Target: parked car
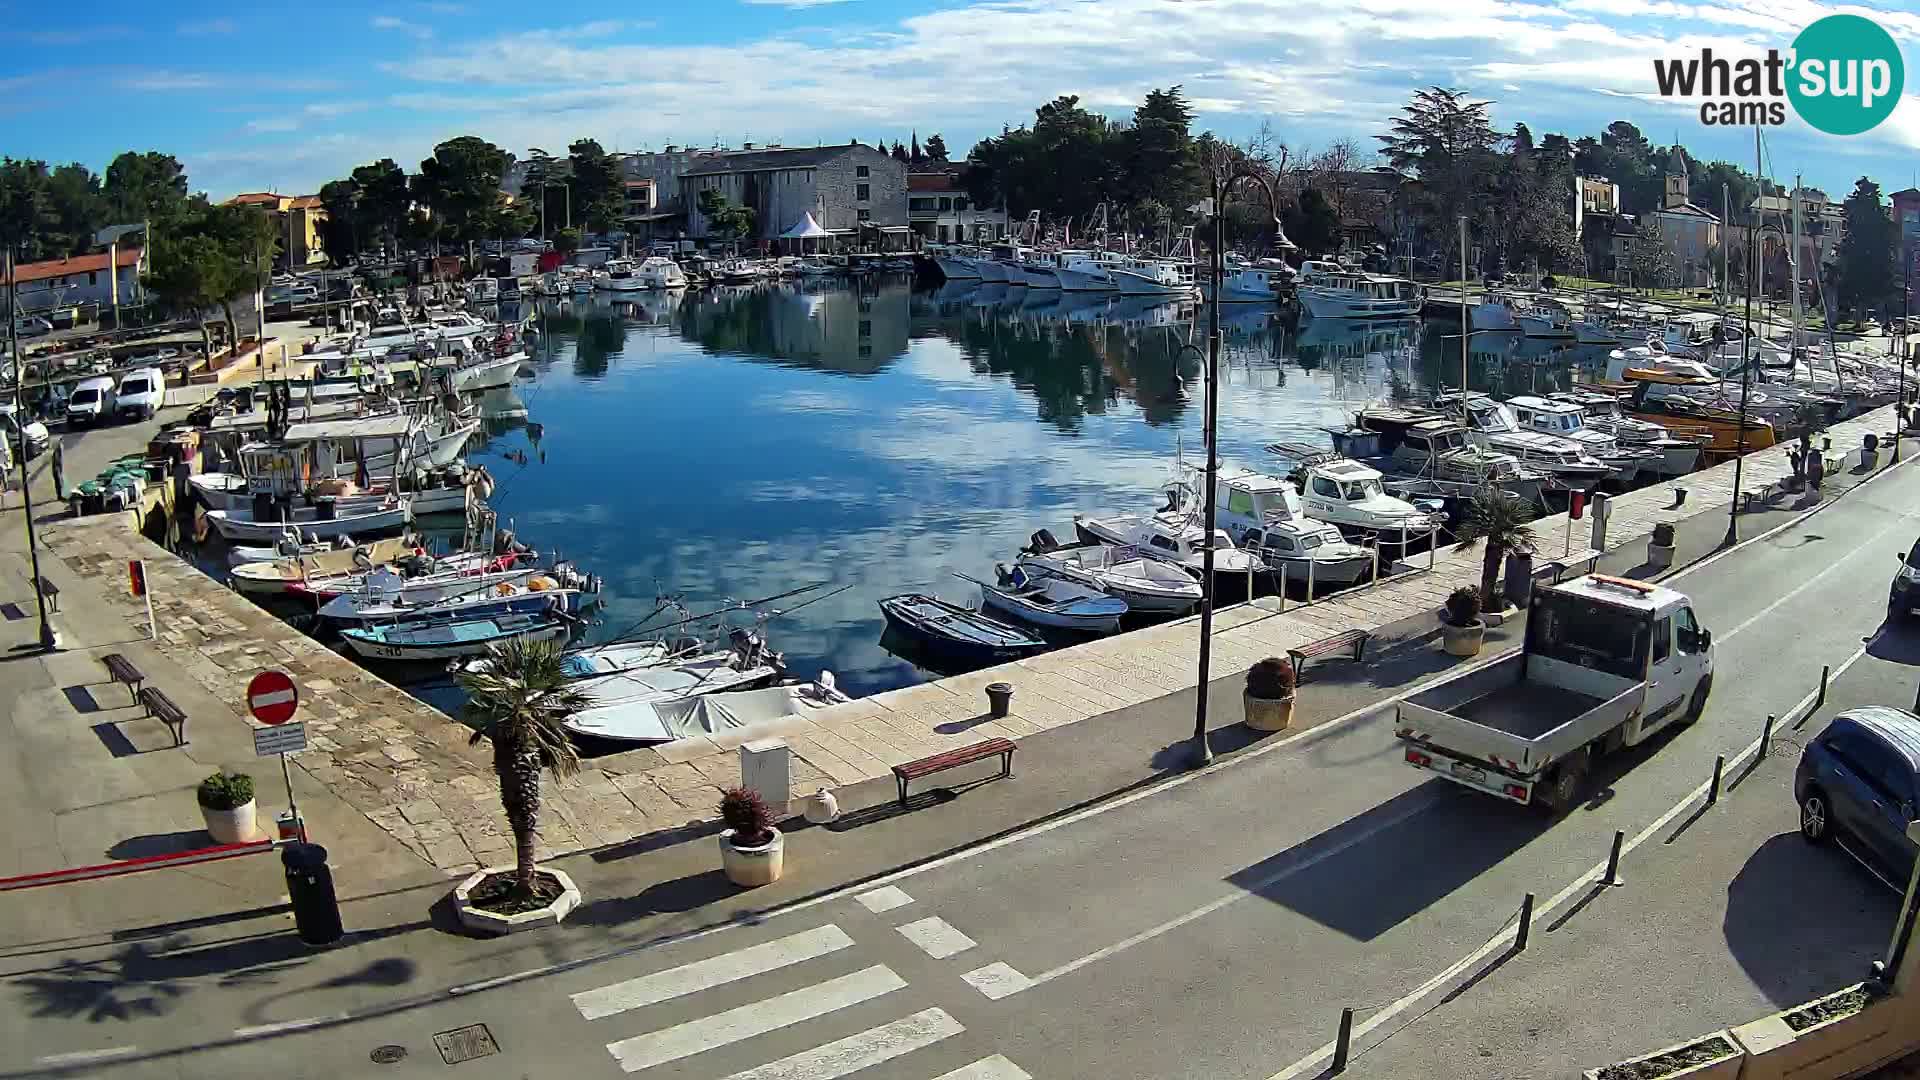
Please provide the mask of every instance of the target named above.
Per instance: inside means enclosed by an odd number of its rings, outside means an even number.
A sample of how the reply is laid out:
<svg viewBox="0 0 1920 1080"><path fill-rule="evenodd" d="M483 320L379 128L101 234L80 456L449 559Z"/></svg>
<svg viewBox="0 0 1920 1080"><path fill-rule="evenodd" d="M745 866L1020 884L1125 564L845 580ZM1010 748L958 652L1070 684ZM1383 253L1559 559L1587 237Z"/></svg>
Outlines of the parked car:
<svg viewBox="0 0 1920 1080"><path fill-rule="evenodd" d="M6 441L23 457L29 459L44 451L50 444L50 432L44 423L28 414L21 413L12 402L0 403L0 433L6 436Z"/></svg>
<svg viewBox="0 0 1920 1080"><path fill-rule="evenodd" d="M68 399L65 412L68 428L75 428L90 425L113 417L117 383L109 376L97 376L83 380L77 384Z"/></svg>
<svg viewBox="0 0 1920 1080"><path fill-rule="evenodd" d="M114 415L121 418L150 419L165 402L165 377L158 367L137 368L123 375L116 391Z"/></svg>
<svg viewBox="0 0 1920 1080"><path fill-rule="evenodd" d="M1901 565L1890 586L1887 617L1889 622L1898 623L1920 614L1920 540L1906 554L1897 556Z"/></svg>
<svg viewBox="0 0 1920 1080"><path fill-rule="evenodd" d="M1805 747L1796 771L1794 791L1800 810L1800 831L1805 839L1818 845L1841 833L1854 842L1849 850L1901 883L1912 870L1917 848L1908 831L1920 814L1920 715L1887 706L1864 706L1842 712Z"/></svg>

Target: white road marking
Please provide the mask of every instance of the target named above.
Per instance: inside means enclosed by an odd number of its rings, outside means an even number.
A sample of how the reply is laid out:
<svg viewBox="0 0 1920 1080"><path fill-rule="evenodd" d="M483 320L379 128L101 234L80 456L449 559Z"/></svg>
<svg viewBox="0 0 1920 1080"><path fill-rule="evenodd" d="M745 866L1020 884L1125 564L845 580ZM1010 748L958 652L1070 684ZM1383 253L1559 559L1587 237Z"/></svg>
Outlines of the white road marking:
<svg viewBox="0 0 1920 1080"><path fill-rule="evenodd" d="M832 924L655 973L574 994L571 999L585 1019L592 1020L676 998L820 957L854 945L851 938Z"/></svg>
<svg viewBox="0 0 1920 1080"><path fill-rule="evenodd" d="M962 979L991 1000L998 1000L1028 988L1033 983L1028 977L1004 962L997 962L961 975Z"/></svg>
<svg viewBox="0 0 1920 1080"><path fill-rule="evenodd" d="M993 1055L938 1077L934 1080L1032 1080L1030 1075L1004 1056Z"/></svg>
<svg viewBox="0 0 1920 1080"><path fill-rule="evenodd" d="M933 1044L966 1030L957 1020L940 1008L930 1008L899 1020L730 1076L725 1080L833 1080Z"/></svg>
<svg viewBox="0 0 1920 1080"><path fill-rule="evenodd" d="M44 1067L58 1067L90 1063L130 1056L139 1052L136 1046L125 1046L54 1054L35 1058L35 1064Z"/></svg>
<svg viewBox="0 0 1920 1080"><path fill-rule="evenodd" d="M236 1029L233 1034L235 1038L247 1038L305 1030L326 1025L345 1022L352 1018L346 1013L336 1013Z"/></svg>
<svg viewBox="0 0 1920 1080"><path fill-rule="evenodd" d="M884 965L876 965L834 979L643 1035L607 1044L607 1048L625 1072L635 1072L760 1035L882 996L907 985L906 981Z"/></svg>
<svg viewBox="0 0 1920 1080"><path fill-rule="evenodd" d="M1755 624L1808 589L1813 587L1826 577L1847 565L1844 559L1830 564L1827 568L1810 577L1722 635L1723 638L1731 638ZM1870 540L1860 543L1856 551L1878 541L1896 528L1906 526L1906 520L1897 518L1891 525L1874 534Z"/></svg>
<svg viewBox="0 0 1920 1080"><path fill-rule="evenodd" d="M1235 892L1223 896L1155 926L1032 977L1030 985L1045 983L1163 935L1255 894L1260 890L1345 852L1425 811L1439 800L1439 795L1429 794L1414 800L1393 815L1316 853L1239 887Z"/></svg>
<svg viewBox="0 0 1920 1080"><path fill-rule="evenodd" d="M890 885L858 894L855 899L873 913L883 913L913 903L913 898L896 886Z"/></svg>
<svg viewBox="0 0 1920 1080"><path fill-rule="evenodd" d="M1414 990L1381 1009L1351 1031L1351 1039L1356 1043L1369 1033L1401 1014L1501 948L1510 946L1513 936L1504 928L1479 948L1448 967ZM1695 802L1703 799L1711 785L1709 779L1684 796L1658 818L1624 843L1622 851L1623 858L1669 824ZM1538 922L1581 891L1592 887L1603 878L1607 862L1602 860L1534 910L1534 922ZM1330 1042L1272 1076L1268 1080L1292 1080L1307 1073L1333 1054L1335 1044ZM1727 760L1727 769L1736 767L1759 749L1760 739L1756 738ZM1833 670L1831 678L1835 680L1867 652L1864 644ZM1781 717L1786 717L1810 706L1818 694L1816 690L1808 693Z"/></svg>
<svg viewBox="0 0 1920 1080"><path fill-rule="evenodd" d="M934 959L944 959L975 947L976 942L942 919L934 916L897 927L898 932Z"/></svg>

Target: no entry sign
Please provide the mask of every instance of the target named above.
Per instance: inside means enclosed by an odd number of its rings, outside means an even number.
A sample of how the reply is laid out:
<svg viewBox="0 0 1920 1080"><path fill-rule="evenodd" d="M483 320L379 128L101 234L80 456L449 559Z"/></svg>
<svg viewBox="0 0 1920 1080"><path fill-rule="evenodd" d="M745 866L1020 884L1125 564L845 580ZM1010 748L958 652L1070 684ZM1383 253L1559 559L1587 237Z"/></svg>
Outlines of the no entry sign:
<svg viewBox="0 0 1920 1080"><path fill-rule="evenodd" d="M298 692L290 677L279 671L262 671L251 680L246 691L248 708L255 719L266 725L279 725L292 718L298 706Z"/></svg>

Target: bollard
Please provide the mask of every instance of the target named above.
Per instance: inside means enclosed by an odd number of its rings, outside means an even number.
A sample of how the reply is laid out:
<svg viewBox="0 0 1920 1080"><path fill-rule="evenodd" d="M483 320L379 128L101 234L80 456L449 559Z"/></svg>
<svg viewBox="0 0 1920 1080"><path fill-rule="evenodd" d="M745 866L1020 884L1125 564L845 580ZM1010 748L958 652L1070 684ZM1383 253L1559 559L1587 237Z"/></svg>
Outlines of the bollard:
<svg viewBox="0 0 1920 1080"><path fill-rule="evenodd" d="M992 719L1006 718L1010 713L1010 704L1015 690L1010 683L1002 682L986 684L985 691L989 701L989 714Z"/></svg>
<svg viewBox="0 0 1920 1080"><path fill-rule="evenodd" d="M1758 756L1763 759L1770 755L1770 745L1776 721L1776 714L1767 714L1763 727L1762 738L1759 745Z"/></svg>
<svg viewBox="0 0 1920 1080"><path fill-rule="evenodd" d="M308 843L293 843L281 849L290 902L295 916L297 935L303 943L315 946L330 945L343 936L341 916L324 846Z"/></svg>
<svg viewBox="0 0 1920 1080"><path fill-rule="evenodd" d="M1350 1008L1343 1008L1332 1061L1329 1067L1328 1075L1337 1075L1345 1071L1348 1064L1353 1016L1354 1010Z"/></svg>
<svg viewBox="0 0 1920 1080"><path fill-rule="evenodd" d="M1282 614L1287 610L1286 606L1288 597L1287 588L1287 562L1282 561L1280 565L1280 574L1278 586L1279 609Z"/></svg>
<svg viewBox="0 0 1920 1080"><path fill-rule="evenodd" d="M1823 705L1827 692L1831 668L1830 665L1823 665L1820 685L1816 699L1812 707L1812 711L1816 711Z"/></svg>
<svg viewBox="0 0 1920 1080"><path fill-rule="evenodd" d="M1623 830L1616 830L1612 843L1606 872L1599 884L1606 886L1619 886L1625 883L1619 875L1619 867L1625 835Z"/></svg>
<svg viewBox="0 0 1920 1080"><path fill-rule="evenodd" d="M1706 802L1709 807L1716 804L1721 792L1725 760L1725 755L1717 755L1714 767L1709 791Z"/></svg>
<svg viewBox="0 0 1920 1080"><path fill-rule="evenodd" d="M1380 553L1378 536L1376 535L1372 550L1373 561L1371 583L1377 583L1380 579Z"/></svg>
<svg viewBox="0 0 1920 1080"><path fill-rule="evenodd" d="M1429 555L1429 572L1435 568L1437 553L1437 538L1439 527L1437 519L1432 521L1431 525Z"/></svg>
<svg viewBox="0 0 1920 1080"><path fill-rule="evenodd" d="M1520 914L1520 918L1513 947L1516 952L1523 951L1528 947L1535 900L1535 895L1530 892L1525 894Z"/></svg>
<svg viewBox="0 0 1920 1080"><path fill-rule="evenodd" d="M1307 586L1306 603L1310 605L1314 602L1315 584L1315 579L1317 560L1310 557L1307 561L1309 570Z"/></svg>

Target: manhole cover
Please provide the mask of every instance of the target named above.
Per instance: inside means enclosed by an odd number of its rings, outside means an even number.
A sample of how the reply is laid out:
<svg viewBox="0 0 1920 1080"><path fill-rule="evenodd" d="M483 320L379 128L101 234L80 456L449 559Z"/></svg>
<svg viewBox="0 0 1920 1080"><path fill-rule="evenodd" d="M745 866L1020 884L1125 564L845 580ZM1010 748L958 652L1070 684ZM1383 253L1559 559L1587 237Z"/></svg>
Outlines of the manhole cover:
<svg viewBox="0 0 1920 1080"><path fill-rule="evenodd" d="M475 1024L435 1034L434 1041L444 1061L450 1065L498 1053L498 1047L485 1024Z"/></svg>
<svg viewBox="0 0 1920 1080"><path fill-rule="evenodd" d="M384 1045L374 1049L370 1054L371 1062L378 1064L391 1064L402 1060L407 1054L406 1047L398 1045Z"/></svg>

